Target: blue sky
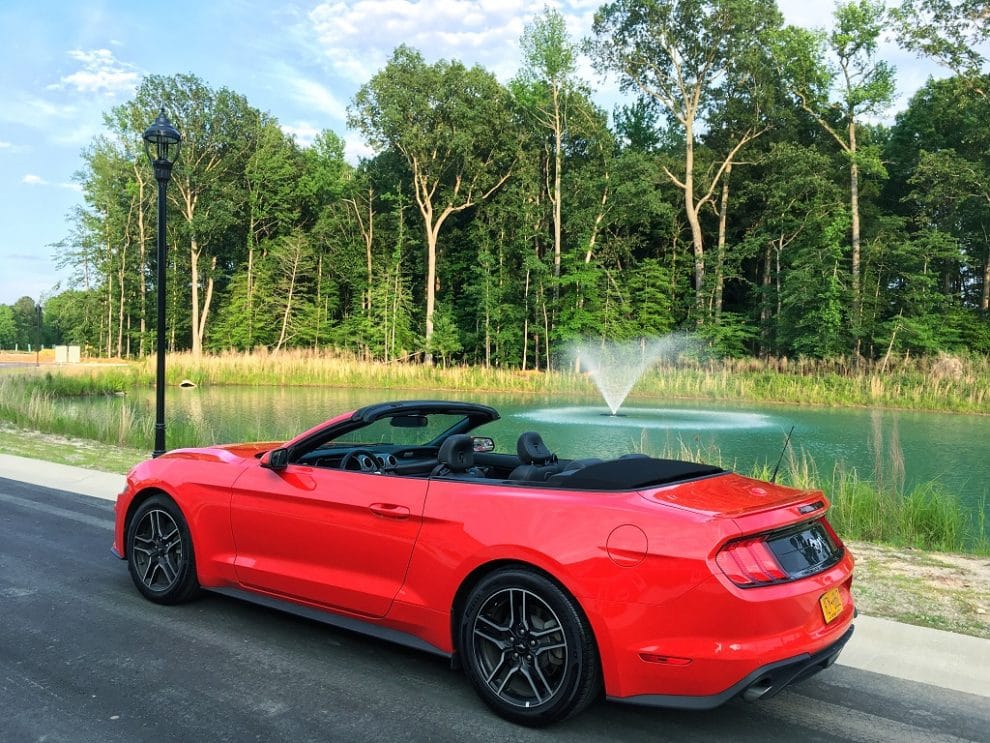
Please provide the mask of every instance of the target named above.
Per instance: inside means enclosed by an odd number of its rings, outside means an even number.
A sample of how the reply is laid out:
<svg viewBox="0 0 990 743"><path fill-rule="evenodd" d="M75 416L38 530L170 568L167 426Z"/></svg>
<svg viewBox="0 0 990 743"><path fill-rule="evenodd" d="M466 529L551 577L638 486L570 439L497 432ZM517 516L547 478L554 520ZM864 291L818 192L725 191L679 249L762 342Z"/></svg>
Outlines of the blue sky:
<svg viewBox="0 0 990 743"><path fill-rule="evenodd" d="M307 144L320 129L330 128L344 137L351 160L368 153L359 137L345 129L346 106L359 87L382 66L396 45L403 42L422 50L428 59L451 58L484 65L505 82L518 68L518 40L526 23L542 10L545 0L300 0L284 3L262 0L178 0L151 4L120 0L0 0L0 303L10 304L25 294L37 299L73 286L69 273L58 269L54 244L70 235L69 214L83 202L72 175L82 167L81 152L102 129L102 113L131 97L142 75L192 72L214 88L225 86L245 95L251 104L276 116L285 129ZM945 73L888 45L882 51L897 68L900 98L888 115L888 119L932 73L939 77ZM788 22L806 26L827 26L833 5L815 0L782 0L779 4ZM567 17L572 38L579 39L587 33L600 0L564 0L554 3ZM581 75L599 91L598 101L610 109L617 98L612 82L600 80L586 64Z"/></svg>

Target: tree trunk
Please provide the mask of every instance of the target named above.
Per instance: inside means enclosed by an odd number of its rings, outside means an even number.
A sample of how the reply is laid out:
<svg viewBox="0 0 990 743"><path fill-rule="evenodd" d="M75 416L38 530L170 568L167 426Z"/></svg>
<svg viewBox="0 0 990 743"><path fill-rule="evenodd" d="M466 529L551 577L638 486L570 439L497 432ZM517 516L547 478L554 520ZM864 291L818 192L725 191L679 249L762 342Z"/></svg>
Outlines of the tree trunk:
<svg viewBox="0 0 990 743"><path fill-rule="evenodd" d="M430 367L433 363L433 355L430 349L431 342L434 330L434 316L436 292L436 257L437 233L427 226L426 232L427 242L427 252L426 309L426 320L425 325L426 331L425 340L427 348L425 355L425 364Z"/></svg>
<svg viewBox="0 0 990 743"><path fill-rule="evenodd" d="M705 273L703 235L695 202L694 185L694 148L692 127L687 125L685 135L686 150L685 155L685 176L683 189L686 214L691 230L694 253L695 309L697 314L696 321L697 325L701 326L704 316L704 307L703 286Z"/></svg>
<svg viewBox="0 0 990 743"><path fill-rule="evenodd" d="M560 108L559 89L555 83L553 87L553 101L554 113L553 117L554 145L553 234L554 232L554 301L553 310L556 316L558 309L560 289L562 245L562 189L561 185L562 175L562 133L563 125Z"/></svg>
<svg viewBox="0 0 990 743"><path fill-rule="evenodd" d="M214 280L213 276L216 268L217 261L217 257L213 256L211 260L210 270L210 274L207 280L206 293L202 310L200 314L200 323L198 329L199 349L202 350L203 342L205 338L205 331L210 310L214 286Z"/></svg>
<svg viewBox="0 0 990 743"><path fill-rule="evenodd" d="M107 265L107 304L106 327L106 355L108 358L112 356L113 301L113 275L111 269L113 264L112 257L112 249L108 233L106 243ZM105 223L109 220L105 213L104 217Z"/></svg>
<svg viewBox="0 0 990 743"><path fill-rule="evenodd" d="M199 326L199 280L198 263L200 252L196 238L194 236L191 241L190 253L191 269L191 285L192 339L192 352L195 359L201 358L201 349L198 330Z"/></svg>
<svg viewBox="0 0 990 743"><path fill-rule="evenodd" d="M990 310L990 250L989 248L984 265L983 274L983 283L980 308L985 316Z"/></svg>
<svg viewBox="0 0 990 743"><path fill-rule="evenodd" d="M729 200L729 181L732 167L731 160L726 166L723 177L721 199L719 213L719 220L716 271L713 305L715 325L720 323L723 301L724 267L726 248L726 238L727 212Z"/></svg>
<svg viewBox="0 0 990 743"><path fill-rule="evenodd" d="M770 355L770 320L771 316L770 305L770 292L772 273L772 243L768 242L765 249L761 282L762 290L762 295L760 311L761 341L761 356L765 358Z"/></svg>
<svg viewBox="0 0 990 743"><path fill-rule="evenodd" d="M528 342L528 315L529 297L530 275L530 269L527 267L525 276L524 293L524 312L523 343L521 370L526 372L527 366Z"/></svg>
<svg viewBox="0 0 990 743"><path fill-rule="evenodd" d="M139 285L140 301L140 324L139 357L143 358L145 354L146 317L147 313L146 300L147 287L144 274L146 255L146 239L144 216L144 180L141 176L142 169L135 163L134 167L135 177L138 187L138 236L139 258L138 265L140 269Z"/></svg>
<svg viewBox="0 0 990 743"><path fill-rule="evenodd" d="M294 247L295 252L292 258L292 263L290 271L288 293L285 308L283 315L280 335L275 350L275 354L282 348L286 340L288 324L291 314L295 286L299 265L301 258L301 250L297 244Z"/></svg>
<svg viewBox="0 0 990 743"><path fill-rule="evenodd" d="M126 292L125 284L126 266L126 257L128 244L125 240L122 247L118 281L119 287L119 294L117 338L117 357L122 358L124 350L124 324Z"/></svg>
<svg viewBox="0 0 990 743"><path fill-rule="evenodd" d="M851 273L853 328L856 337L855 346L856 356L860 354L861 342L862 306L860 287L860 268L861 246L858 182L859 177L858 166L856 159L857 150L855 120L850 116L849 133L850 179L851 237L852 250L851 261Z"/></svg>

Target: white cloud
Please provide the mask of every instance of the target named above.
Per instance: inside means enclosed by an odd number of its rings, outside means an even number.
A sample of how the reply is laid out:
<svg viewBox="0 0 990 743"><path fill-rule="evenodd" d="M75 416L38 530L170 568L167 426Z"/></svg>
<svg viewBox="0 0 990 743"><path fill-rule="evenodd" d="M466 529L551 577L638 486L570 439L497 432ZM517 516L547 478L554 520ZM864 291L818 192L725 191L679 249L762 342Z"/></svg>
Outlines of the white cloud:
<svg viewBox="0 0 990 743"><path fill-rule="evenodd" d="M307 121L301 121L294 124L281 124L282 131L288 135L294 137L296 141L300 146L307 147L311 145L321 130Z"/></svg>
<svg viewBox="0 0 990 743"><path fill-rule="evenodd" d="M40 176L30 173L24 175L21 180L22 183L33 187L42 187L53 186L60 189L70 190L77 192L81 192L82 188L79 183L65 181L53 184Z"/></svg>
<svg viewBox="0 0 990 743"><path fill-rule="evenodd" d="M108 97L130 93L136 88L141 75L140 71L133 65L117 60L109 49L100 49L85 51L76 49L68 52L69 57L82 64L82 68L68 75L61 77L59 83L48 86L52 90L69 89L86 94L101 94Z"/></svg>
<svg viewBox="0 0 990 743"><path fill-rule="evenodd" d="M356 132L348 132L344 138L345 150L345 159L353 165L357 165L361 158L372 158L375 153L364 141L362 137Z"/></svg>
<svg viewBox="0 0 990 743"><path fill-rule="evenodd" d="M326 87L315 81L300 77L292 77L287 79L287 83L291 86L293 96L308 108L321 112L342 121L346 116L346 106Z"/></svg>
<svg viewBox="0 0 990 743"><path fill-rule="evenodd" d="M309 14L310 31L332 72L354 84L362 84L383 67L394 48L402 43L418 49L429 59L459 59L468 65L480 64L491 70L502 80L512 77L518 69L518 41L527 22L542 12L546 0L326 0L315 7ZM572 39L577 42L588 30L593 9L583 0L558 4L569 23Z"/></svg>

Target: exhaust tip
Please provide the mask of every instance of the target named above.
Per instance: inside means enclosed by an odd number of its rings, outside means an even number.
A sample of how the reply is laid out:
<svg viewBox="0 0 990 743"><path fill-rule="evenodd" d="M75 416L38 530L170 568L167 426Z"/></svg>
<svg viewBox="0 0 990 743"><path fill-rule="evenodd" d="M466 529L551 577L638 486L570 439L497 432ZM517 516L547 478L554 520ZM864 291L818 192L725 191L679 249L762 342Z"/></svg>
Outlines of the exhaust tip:
<svg viewBox="0 0 990 743"><path fill-rule="evenodd" d="M742 694L743 699L749 702L754 702L759 700L765 696L772 688L772 683L768 680L764 679L756 682L748 687Z"/></svg>

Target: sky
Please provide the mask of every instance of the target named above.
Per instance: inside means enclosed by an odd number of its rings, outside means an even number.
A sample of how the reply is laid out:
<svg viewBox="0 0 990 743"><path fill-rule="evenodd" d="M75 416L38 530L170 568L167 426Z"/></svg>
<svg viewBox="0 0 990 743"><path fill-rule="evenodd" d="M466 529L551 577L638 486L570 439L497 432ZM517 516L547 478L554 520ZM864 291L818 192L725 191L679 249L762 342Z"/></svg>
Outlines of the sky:
<svg viewBox="0 0 990 743"><path fill-rule="evenodd" d="M251 105L274 115L285 130L307 145L320 130L330 129L344 137L351 162L370 153L357 133L346 130L346 108L359 87L383 66L397 44L405 43L422 51L429 62L444 58L485 66L505 83L519 68L519 38L526 24L542 12L546 0L235 0L176 0L152 4L118 0L0 0L0 304L11 304L24 295L38 300L74 286L70 270L58 267L57 243L71 237L71 214L84 203L74 176L84 165L80 154L103 130L102 115L111 108L130 99L144 74L194 73L213 88L227 87L245 96ZM884 118L890 121L928 77L948 74L888 43L879 52L897 68L899 98ZM828 27L834 5L818 0L777 0L786 22L807 27ZM550 3L564 13L572 39L579 40L589 33L594 12L604 0L558 0ZM620 99L614 80L602 80L585 61L578 72L598 93L595 100L609 110Z"/></svg>

